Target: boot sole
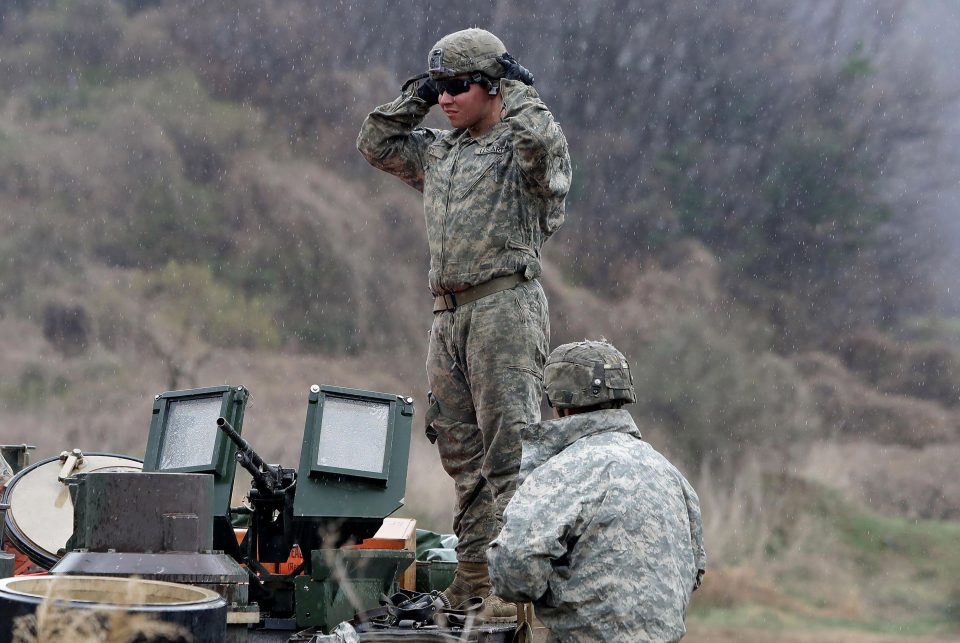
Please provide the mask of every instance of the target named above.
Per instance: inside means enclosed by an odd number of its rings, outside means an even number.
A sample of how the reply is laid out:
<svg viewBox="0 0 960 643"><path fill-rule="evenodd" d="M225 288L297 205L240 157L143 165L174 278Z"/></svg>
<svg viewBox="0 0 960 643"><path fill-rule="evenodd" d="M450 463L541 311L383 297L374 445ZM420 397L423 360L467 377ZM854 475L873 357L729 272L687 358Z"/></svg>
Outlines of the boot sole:
<svg viewBox="0 0 960 643"><path fill-rule="evenodd" d="M481 617L479 620L483 622L496 624L517 623L517 616L509 616L507 617Z"/></svg>

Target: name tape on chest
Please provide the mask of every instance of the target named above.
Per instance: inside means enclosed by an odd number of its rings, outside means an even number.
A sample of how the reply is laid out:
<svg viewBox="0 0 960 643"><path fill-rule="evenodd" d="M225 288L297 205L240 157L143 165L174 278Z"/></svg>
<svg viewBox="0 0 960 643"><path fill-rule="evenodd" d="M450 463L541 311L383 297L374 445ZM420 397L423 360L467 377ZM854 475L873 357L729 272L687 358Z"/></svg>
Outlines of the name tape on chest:
<svg viewBox="0 0 960 643"><path fill-rule="evenodd" d="M492 145L490 146L486 146L478 147L475 153L476 155L495 154L503 154L506 150L505 146Z"/></svg>

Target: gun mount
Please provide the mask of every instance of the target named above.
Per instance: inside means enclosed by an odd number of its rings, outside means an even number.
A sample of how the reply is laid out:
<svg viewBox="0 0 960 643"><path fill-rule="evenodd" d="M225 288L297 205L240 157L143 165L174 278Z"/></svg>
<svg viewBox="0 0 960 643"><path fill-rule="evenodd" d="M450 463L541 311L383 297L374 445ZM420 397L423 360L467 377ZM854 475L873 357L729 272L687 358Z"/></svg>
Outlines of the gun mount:
<svg viewBox="0 0 960 643"><path fill-rule="evenodd" d="M295 543L296 535L293 517L293 502L296 489L297 471L277 465L267 464L257 452L240 435L224 417L218 417L215 424L237 447L235 458L238 464L251 474L252 482L247 497L250 504L251 526L240 548L239 561L256 569L261 575L269 573L259 563L282 563L287 561ZM247 513L242 507L230 510L235 516Z"/></svg>
<svg viewBox="0 0 960 643"><path fill-rule="evenodd" d="M256 451L240 435L233 427L225 417L218 417L216 421L217 425L237 447L236 461L252 475L254 485L261 494L270 496L279 493L285 493L293 488L296 482L296 471L278 466L266 464Z"/></svg>

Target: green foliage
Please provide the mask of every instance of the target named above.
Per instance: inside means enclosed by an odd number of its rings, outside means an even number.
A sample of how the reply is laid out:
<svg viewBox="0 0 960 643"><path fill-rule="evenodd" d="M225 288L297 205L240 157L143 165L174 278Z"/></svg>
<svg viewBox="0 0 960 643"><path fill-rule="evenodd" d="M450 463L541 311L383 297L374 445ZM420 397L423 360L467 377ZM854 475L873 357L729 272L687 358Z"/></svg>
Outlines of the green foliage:
<svg viewBox="0 0 960 643"><path fill-rule="evenodd" d="M739 247L747 257L746 266L749 273L782 289L789 290L791 281L821 282L838 273L845 264L855 259L859 250L872 242L872 235L881 224L890 218L890 209L879 203L875 185L876 169L857 157L850 149L837 143L830 132L806 133L803 138L789 139L780 146L780 152L765 178L766 206L755 223L759 238L752 234Z"/></svg>
<svg viewBox="0 0 960 643"><path fill-rule="evenodd" d="M211 100L188 71L180 70L145 80L105 88L82 85L75 91L52 85L65 99L57 108L73 126L86 129L90 147L82 160L63 155L64 142L77 139L54 135L42 126L23 125L21 130L0 140L0 191L36 200L55 213L86 212L75 231L74 254L89 249L97 259L114 266L160 267L171 259L189 262L213 262L229 249L231 236L222 206L222 179L229 171L236 151L256 143L258 125L255 113L248 109ZM32 114L42 122L47 112Z"/></svg>
<svg viewBox="0 0 960 643"><path fill-rule="evenodd" d="M312 226L302 228L277 225L263 230L244 247L243 260L223 265L222 278L245 292L256 293L271 310L284 337L304 346L337 352L355 352L362 346L362 338L355 337L357 280L338 254L345 250L331 247L321 232Z"/></svg>
<svg viewBox="0 0 960 643"><path fill-rule="evenodd" d="M41 207L27 211L21 206L0 213L0 315L6 309L13 306L26 294L63 280L69 275L76 277L83 275L85 269L77 263L75 240L68 229L61 225L56 215Z"/></svg>
<svg viewBox="0 0 960 643"><path fill-rule="evenodd" d="M278 345L280 336L272 317L261 298L248 296L215 279L209 266L171 261L159 271L139 274L134 281L134 287L140 290L142 298L147 301L156 314L164 318L164 326L189 330L216 347L270 348Z"/></svg>
<svg viewBox="0 0 960 643"><path fill-rule="evenodd" d="M764 190L753 211L734 218L724 216L724 201L703 176L702 164L710 162L710 145L699 141L681 144L662 153L656 166L658 180L667 194L673 217L667 228L670 232L668 238L695 237L726 257L729 267L781 291L802 290L804 286L822 283L841 273L844 266L855 260L859 251L874 241L874 232L891 217L891 209L879 202L873 184L877 171L835 140L830 132L808 132L802 136L781 141L759 180ZM656 238L656 231L646 232Z"/></svg>
<svg viewBox="0 0 960 643"><path fill-rule="evenodd" d="M900 336L912 341L927 341L948 343L956 347L960 347L960 317L922 316L915 316L904 320L897 332Z"/></svg>
<svg viewBox="0 0 960 643"><path fill-rule="evenodd" d="M960 625L960 582L958 582L955 587L950 590L948 595L946 604L944 610L947 618L954 623Z"/></svg>
<svg viewBox="0 0 960 643"><path fill-rule="evenodd" d="M853 81L864 78L870 77L875 75L877 71L870 59L865 53L865 47L863 41L857 43L847 60L840 70L840 78L846 81Z"/></svg>
<svg viewBox="0 0 960 643"><path fill-rule="evenodd" d="M574 149L588 185L607 186L587 193L577 209L591 214L583 219L570 218L569 257L643 257L689 235L701 240L723 259L727 283L762 309L780 309L768 318L782 329L792 350L816 344L816 338L853 326L897 317L904 283L915 296L910 306L931 306L934 300L916 285L927 281L920 262L902 260L902 237L890 234L891 224L914 231L928 244L932 225L918 230L915 203L891 196L890 179L907 166L897 164L910 151L909 172L937 175L934 157L927 151L943 125L926 114L935 114L939 91L921 64L911 68L905 83L906 58L885 56L884 39L864 20L845 39L827 38L834 26L811 10L801 19L783 3L734 2L729 12L709 7L685 11L665 2L646 3L635 23L612 15L577 14L582 22L570 36L575 43L585 23L605 35L591 44L590 54L574 58L553 71L555 83L567 88L570 79L584 79L581 92L560 92L550 105L562 113L565 130L576 132ZM617 292L607 261L582 262L571 258L564 266L595 289ZM811 333L795 332L802 323ZM883 308L877 299L895 302Z"/></svg>
<svg viewBox="0 0 960 643"><path fill-rule="evenodd" d="M4 400L14 408L27 409L37 408L46 403L49 398L64 396L70 389L71 385L69 379L58 373L54 373L40 363L33 362L24 365L16 376L0 380L0 399Z"/></svg>
<svg viewBox="0 0 960 643"><path fill-rule="evenodd" d="M642 265L648 256L690 236L701 239L721 258L728 284L787 335L789 325L813 325L807 337L788 337L779 347L793 351L855 321L875 321L881 313L866 291L891 301L914 264L895 260L864 266L865 256L888 256L897 238L876 233L892 220L922 234L923 222L886 201L883 181L895 174L894 153L928 140L938 125L923 117L938 97L921 73L896 83L902 59L885 56L877 21L846 19L851 31L838 41L823 28L826 12L792 11L790 3L732 0L732 8L681 6L667 0L621 3L617 11L598 12L587 0L573 1L561 12L538 0L529 9L540 17L542 37L531 41L515 21L502 23L504 41L525 43L524 59L538 73L538 87L569 135L576 168L567 227L551 244L567 244L569 281L615 297L619 291L618 265ZM306 154L328 167L368 169L354 149L353 131L370 107L392 98L402 79L423 67L424 23L441 28L427 9L414 5L331 7L323 13L302 2L240 0L228 13L216 3L164 3L153 0L17 0L3 4L0 46L0 94L19 128L0 142L0 190L70 222L74 243L68 264L94 263L149 269L176 262L211 265L218 281L262 299L288 340L328 350L359 350L354 299L367 288L341 258L344 248L306 247L278 216L248 217L227 192L238 189L237 161L254 151L267 157ZM495 8L454 5L442 22L494 20ZM3 267L7 291L22 292L28 279ZM17 232L18 240L37 239L50 232L45 223L41 230ZM557 64L555 51L575 52L582 41L591 47ZM866 289L859 275L876 276Z"/></svg>
<svg viewBox="0 0 960 643"><path fill-rule="evenodd" d="M14 86L53 83L70 88L75 87L81 75L109 64L121 41L125 22L124 11L112 0L63 0L55 3L45 3L28 11L12 13L3 21L4 55L0 60L0 78Z"/></svg>
<svg viewBox="0 0 960 643"><path fill-rule="evenodd" d="M184 169L184 176L194 182L201 184L217 183L229 168L233 157L237 152L255 147L264 140L261 115L246 105L216 99L211 96L195 75L186 68L181 67L155 74L145 81L132 82L109 93L109 99L115 106L131 102L147 106L151 115L163 128L164 132L176 147Z"/></svg>
<svg viewBox="0 0 960 643"><path fill-rule="evenodd" d="M960 524L940 521L918 521L879 515L837 500L835 512L830 516L850 550L851 559L856 563L865 581L879 584L880 599L891 605L897 611L935 612L935 616L956 623L956 578L960 577L960 553L955 545L960 539ZM901 568L910 570L909 576L902 576Z"/></svg>
<svg viewBox="0 0 960 643"><path fill-rule="evenodd" d="M225 222L217 193L174 177L147 177L126 209L107 220L102 233L93 240L93 251L110 265L147 268L160 266L168 260L187 261L213 260L222 241Z"/></svg>
<svg viewBox="0 0 960 643"><path fill-rule="evenodd" d="M163 0L122 0L122 4L127 11L128 14L134 14L161 5Z"/></svg>
<svg viewBox="0 0 960 643"><path fill-rule="evenodd" d="M912 520L881 515L846 499L835 490L788 475L766 474L745 487L735 487L721 505L704 504L705 523L711 513L732 514L737 520L728 526L738 533L714 533L713 585L709 569L704 586L693 598L691 621L774 631L836 629L821 640L847 640L840 631L861 631L907 635L946 634L955 631L955 587L960 568L960 552L955 545L960 537L960 525L948 522ZM742 559L735 554L760 547L763 553L759 559ZM701 499L716 500L713 489L700 486ZM729 547L720 547L725 539L736 545L733 558Z"/></svg>

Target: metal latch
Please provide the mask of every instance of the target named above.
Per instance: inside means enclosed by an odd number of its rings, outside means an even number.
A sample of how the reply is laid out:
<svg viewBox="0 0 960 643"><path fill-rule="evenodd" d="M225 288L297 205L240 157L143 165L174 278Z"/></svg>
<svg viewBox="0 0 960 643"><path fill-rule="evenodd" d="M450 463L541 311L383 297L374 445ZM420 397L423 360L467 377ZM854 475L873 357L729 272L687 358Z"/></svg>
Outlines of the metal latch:
<svg viewBox="0 0 960 643"><path fill-rule="evenodd" d="M84 463L84 455L80 449L74 449L71 451L64 451L60 454L59 458L62 465L58 474L58 481L63 482L70 477L73 472L76 468Z"/></svg>

